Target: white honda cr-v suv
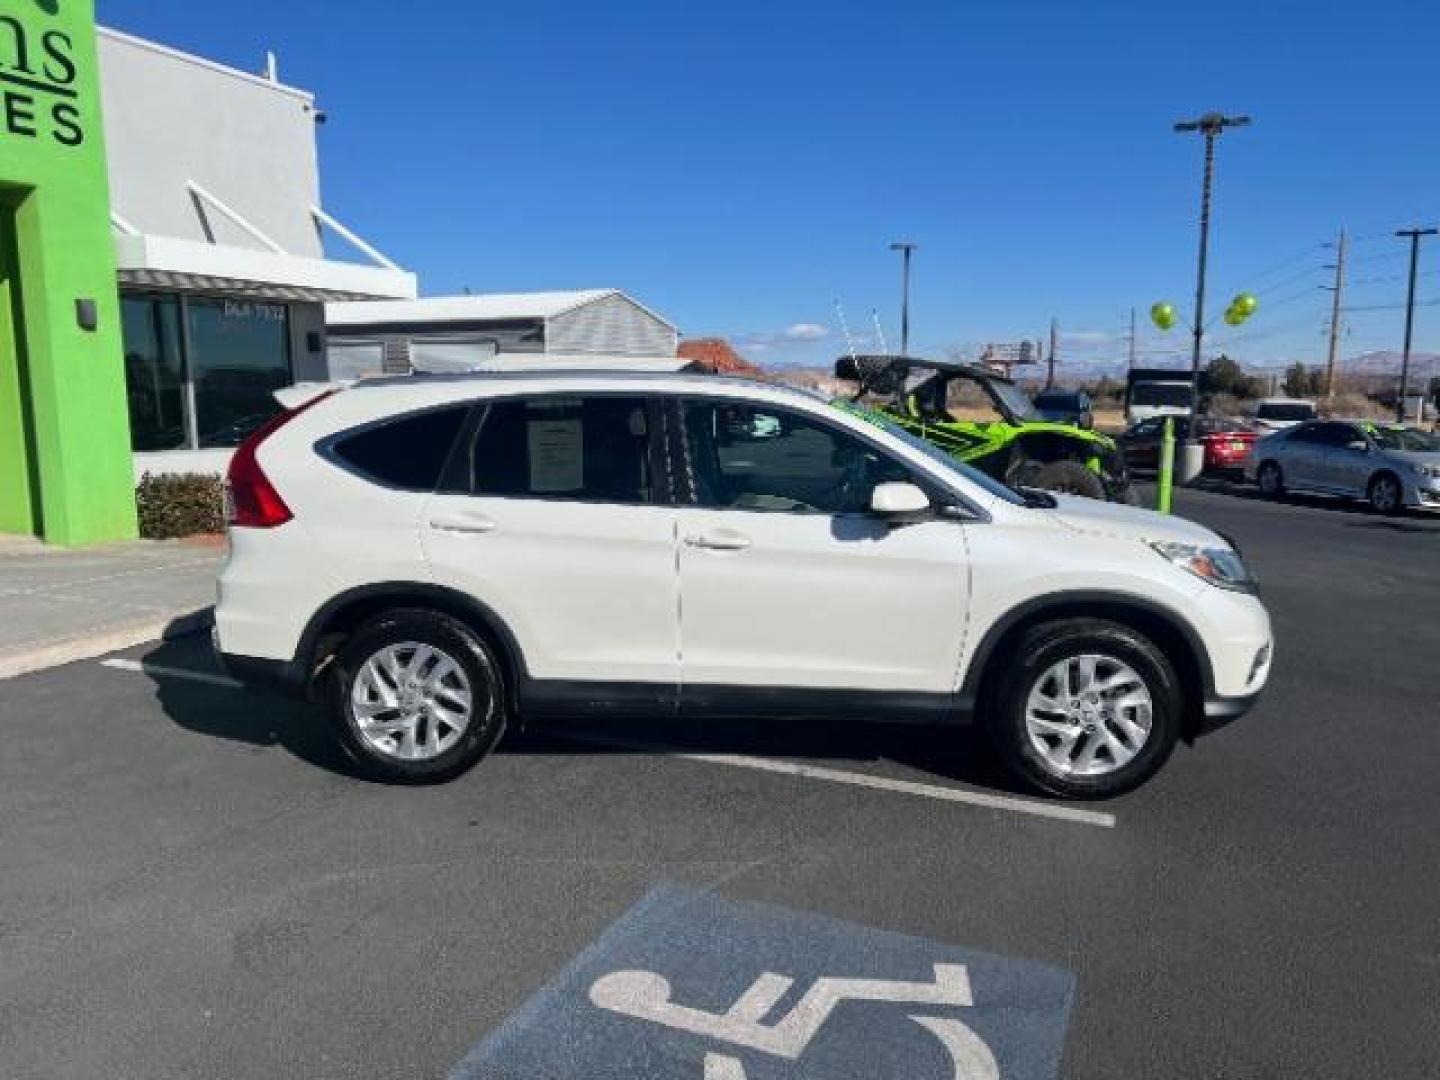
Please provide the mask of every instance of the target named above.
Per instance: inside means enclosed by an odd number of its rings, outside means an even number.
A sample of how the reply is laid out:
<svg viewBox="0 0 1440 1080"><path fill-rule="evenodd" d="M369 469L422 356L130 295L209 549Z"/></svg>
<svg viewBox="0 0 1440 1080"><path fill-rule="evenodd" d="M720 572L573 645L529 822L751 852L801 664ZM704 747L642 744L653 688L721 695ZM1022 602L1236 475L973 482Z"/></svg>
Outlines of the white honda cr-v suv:
<svg viewBox="0 0 1440 1080"><path fill-rule="evenodd" d="M395 781L451 779L488 753L509 723L549 715L766 715L983 722L1008 766L1036 788L1070 797L1099 797L1130 789L1158 771L1176 745L1247 711L1268 679L1271 624L1236 548L1203 526L1115 504L1007 489L878 418L770 384L683 374L539 373L387 378L321 393L279 416L237 451L229 473L230 554L220 579L215 636L225 667L239 678L304 688L332 703L339 739L362 767Z"/></svg>

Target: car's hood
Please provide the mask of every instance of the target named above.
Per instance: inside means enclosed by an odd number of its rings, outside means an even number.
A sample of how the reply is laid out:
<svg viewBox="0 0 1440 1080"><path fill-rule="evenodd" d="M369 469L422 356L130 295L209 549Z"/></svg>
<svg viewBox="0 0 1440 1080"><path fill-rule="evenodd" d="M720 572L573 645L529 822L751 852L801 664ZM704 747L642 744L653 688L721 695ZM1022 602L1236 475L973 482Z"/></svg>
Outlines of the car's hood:
<svg viewBox="0 0 1440 1080"><path fill-rule="evenodd" d="M1080 533L1146 541L1189 543L1202 546L1228 546L1217 534L1202 526L1186 519L1121 504L1068 495L1053 494L1057 506L1049 513L1064 526Z"/></svg>
<svg viewBox="0 0 1440 1080"><path fill-rule="evenodd" d="M1440 466L1440 452L1403 451L1385 450L1382 455L1388 460L1398 463L1410 465L1419 465Z"/></svg>

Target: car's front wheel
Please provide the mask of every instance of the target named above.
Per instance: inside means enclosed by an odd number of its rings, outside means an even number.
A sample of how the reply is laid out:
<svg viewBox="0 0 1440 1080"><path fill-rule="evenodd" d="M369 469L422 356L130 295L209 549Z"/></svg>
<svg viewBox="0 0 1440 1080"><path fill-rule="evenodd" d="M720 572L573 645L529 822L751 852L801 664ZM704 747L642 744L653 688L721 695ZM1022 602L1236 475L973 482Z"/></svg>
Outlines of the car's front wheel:
<svg viewBox="0 0 1440 1080"><path fill-rule="evenodd" d="M1373 509L1379 513L1388 515L1398 513L1403 503L1403 494L1399 480L1391 473L1380 473L1371 480L1367 492L1368 500Z"/></svg>
<svg viewBox="0 0 1440 1080"><path fill-rule="evenodd" d="M343 646L333 667L332 700L342 745L363 771L374 778L403 783L439 783L460 775L484 757L504 733L505 713L501 669L490 647L465 624L442 613L420 610L399 610L382 614L364 624Z"/></svg>
<svg viewBox="0 0 1440 1080"><path fill-rule="evenodd" d="M1099 619L1073 619L1038 625L1024 633L993 696L987 702L987 727L1006 764L1026 783L1047 793L1072 798L1105 798L1136 788L1156 773L1167 761L1178 739L1183 708L1181 690L1173 668L1151 641L1127 626Z"/></svg>

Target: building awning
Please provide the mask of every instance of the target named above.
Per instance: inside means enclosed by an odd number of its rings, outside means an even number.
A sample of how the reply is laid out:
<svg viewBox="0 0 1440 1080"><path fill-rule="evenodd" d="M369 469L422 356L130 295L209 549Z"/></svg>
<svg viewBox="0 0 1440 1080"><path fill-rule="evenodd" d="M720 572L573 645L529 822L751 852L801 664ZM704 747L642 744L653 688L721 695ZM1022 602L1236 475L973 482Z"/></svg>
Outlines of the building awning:
<svg viewBox="0 0 1440 1080"><path fill-rule="evenodd" d="M289 255L267 251L157 236L120 234L115 237L120 284L124 287L215 293L283 301L316 302L377 299L396 300L414 299L418 292L416 275L402 270Z"/></svg>

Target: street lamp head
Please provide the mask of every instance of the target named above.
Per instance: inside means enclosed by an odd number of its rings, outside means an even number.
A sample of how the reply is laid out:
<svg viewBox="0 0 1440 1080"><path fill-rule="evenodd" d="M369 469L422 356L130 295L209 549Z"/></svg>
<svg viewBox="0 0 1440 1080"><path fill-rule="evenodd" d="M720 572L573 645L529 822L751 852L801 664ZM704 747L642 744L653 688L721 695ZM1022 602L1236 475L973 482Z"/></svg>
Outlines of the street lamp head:
<svg viewBox="0 0 1440 1080"><path fill-rule="evenodd" d="M1252 119L1249 115L1227 116L1219 112L1209 112L1195 119L1175 123L1173 128L1175 132L1186 133L1198 131L1208 134L1217 134L1225 128L1250 126Z"/></svg>

